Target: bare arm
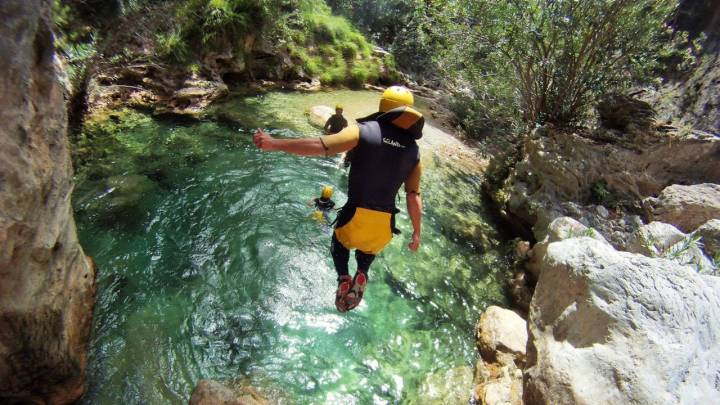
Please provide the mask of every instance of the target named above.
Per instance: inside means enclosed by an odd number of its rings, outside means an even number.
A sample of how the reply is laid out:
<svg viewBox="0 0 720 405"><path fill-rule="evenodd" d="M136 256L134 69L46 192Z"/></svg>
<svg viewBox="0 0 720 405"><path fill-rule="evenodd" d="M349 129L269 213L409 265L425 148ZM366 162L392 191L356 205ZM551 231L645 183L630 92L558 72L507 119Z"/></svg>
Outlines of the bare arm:
<svg viewBox="0 0 720 405"><path fill-rule="evenodd" d="M406 194L407 210L412 222L413 230L412 240L408 246L411 251L416 251L420 245L421 233L422 207L422 197L416 192L410 192Z"/></svg>
<svg viewBox="0 0 720 405"><path fill-rule="evenodd" d="M265 151L281 151L302 156L326 156L326 149L319 138L287 139L277 139L268 134L261 129L258 129L253 138L254 144L259 148Z"/></svg>

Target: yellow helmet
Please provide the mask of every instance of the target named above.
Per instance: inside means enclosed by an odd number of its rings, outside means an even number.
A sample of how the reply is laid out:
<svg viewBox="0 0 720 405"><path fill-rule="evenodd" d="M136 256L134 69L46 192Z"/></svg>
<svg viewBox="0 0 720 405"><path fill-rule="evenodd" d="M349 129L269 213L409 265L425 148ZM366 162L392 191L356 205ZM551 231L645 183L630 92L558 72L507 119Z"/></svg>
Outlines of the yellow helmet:
<svg viewBox="0 0 720 405"><path fill-rule="evenodd" d="M402 86L391 86L384 91L380 101L379 112L386 112L402 106L413 106L414 102L414 98L410 90Z"/></svg>
<svg viewBox="0 0 720 405"><path fill-rule="evenodd" d="M335 108L336 110L338 109L343 110L343 105L341 104L336 104Z"/></svg>
<svg viewBox="0 0 720 405"><path fill-rule="evenodd" d="M332 196L333 192L333 188L330 186L324 186L322 190L321 197L325 199L329 199Z"/></svg>

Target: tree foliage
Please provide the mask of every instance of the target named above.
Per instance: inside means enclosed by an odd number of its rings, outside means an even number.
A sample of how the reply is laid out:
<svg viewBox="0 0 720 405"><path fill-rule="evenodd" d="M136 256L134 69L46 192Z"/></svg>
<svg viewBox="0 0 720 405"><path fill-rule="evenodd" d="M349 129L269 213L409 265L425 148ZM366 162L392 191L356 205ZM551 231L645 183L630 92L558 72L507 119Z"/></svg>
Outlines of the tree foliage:
<svg viewBox="0 0 720 405"><path fill-rule="evenodd" d="M557 0L497 1L480 0L471 2L448 2L445 11L453 23L444 30L451 46L440 50L439 57L445 69L470 84L472 98L488 101L485 106L491 111L499 102L520 110L524 123L539 124L547 122L570 124L580 121L599 94L626 87L638 80L647 80L657 66L656 57L662 48L668 46L665 23L678 4L676 0L656 0L641 2L626 0ZM500 116L500 121L511 120L513 108L505 108L506 117Z"/></svg>

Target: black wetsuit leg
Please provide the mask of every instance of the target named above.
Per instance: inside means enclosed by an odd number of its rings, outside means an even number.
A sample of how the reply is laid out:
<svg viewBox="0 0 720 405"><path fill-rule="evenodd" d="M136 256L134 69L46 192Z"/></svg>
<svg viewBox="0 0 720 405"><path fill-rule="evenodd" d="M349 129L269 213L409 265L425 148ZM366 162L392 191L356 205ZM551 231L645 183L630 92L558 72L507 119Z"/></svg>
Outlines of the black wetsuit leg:
<svg viewBox="0 0 720 405"><path fill-rule="evenodd" d="M358 270L363 272L367 275L370 266L374 260L376 256L371 254L364 253L359 250L355 250L355 256Z"/></svg>
<svg viewBox="0 0 720 405"><path fill-rule="evenodd" d="M333 234L331 245L331 253L338 276L349 275L348 264L350 251L343 246L338 240L334 233Z"/></svg>

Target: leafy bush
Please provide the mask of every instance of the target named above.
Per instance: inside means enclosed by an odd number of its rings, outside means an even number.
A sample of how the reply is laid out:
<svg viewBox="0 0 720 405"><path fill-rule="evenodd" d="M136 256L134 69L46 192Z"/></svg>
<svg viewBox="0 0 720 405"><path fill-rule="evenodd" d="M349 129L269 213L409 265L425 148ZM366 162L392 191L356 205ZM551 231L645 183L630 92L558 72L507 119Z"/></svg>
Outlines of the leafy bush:
<svg viewBox="0 0 720 405"><path fill-rule="evenodd" d="M183 62L189 57L190 52L186 43L181 36L179 31L175 30L168 33L161 33L156 35L156 51L159 56L170 59L177 62Z"/></svg>
<svg viewBox="0 0 720 405"><path fill-rule="evenodd" d="M499 100L513 103L522 114L522 119L526 124L533 125L546 123L572 124L582 120L597 96L612 90L626 87L638 80L648 80L658 65L656 55L669 44L662 39L666 21L677 5L677 0L656 0L645 2L626 0L553 1L547 0L533 0L517 2L501 2L480 0L471 2L449 2L446 11L452 24L441 26L452 46L440 50L438 59L443 67L470 84L474 96L489 100L488 106ZM486 113L493 117L492 109Z"/></svg>

